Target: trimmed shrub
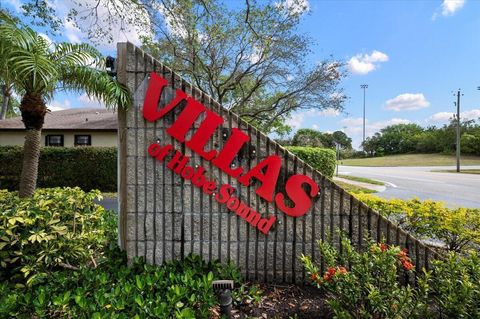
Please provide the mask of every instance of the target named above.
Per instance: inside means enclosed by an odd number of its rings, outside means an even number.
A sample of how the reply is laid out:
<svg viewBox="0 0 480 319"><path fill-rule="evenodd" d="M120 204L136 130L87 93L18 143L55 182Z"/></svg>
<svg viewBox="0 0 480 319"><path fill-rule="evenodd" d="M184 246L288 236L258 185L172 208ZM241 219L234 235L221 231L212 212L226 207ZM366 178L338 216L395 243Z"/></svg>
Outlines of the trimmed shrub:
<svg viewBox="0 0 480 319"><path fill-rule="evenodd" d="M290 146L285 148L297 156L311 166L322 173L324 175L331 178L334 174L336 166L336 154L334 150L311 147Z"/></svg>
<svg viewBox="0 0 480 319"><path fill-rule="evenodd" d="M384 199L374 195L368 194L353 194L357 198L386 217L398 224L403 229L414 234L421 239L433 239L441 241L445 245L448 250L459 252L473 250L478 250L480 246L480 209L468 208L462 208L450 209L445 207L443 203L429 200L421 201L417 198L409 200L391 199Z"/></svg>
<svg viewBox="0 0 480 319"><path fill-rule="evenodd" d="M86 191L93 189L98 189L102 191L109 192L116 191L117 187L117 151L115 147L77 147L73 148L55 147L43 147L41 150L38 173L37 187L43 188L52 187L79 187ZM23 155L23 148L9 146L0 148L0 189L17 190L19 185L19 180L22 167Z"/></svg>
<svg viewBox="0 0 480 319"><path fill-rule="evenodd" d="M0 191L0 279L7 277L16 282L30 286L47 278L50 271L65 268L73 268L90 263L96 258L107 239L115 240L116 217L112 213L108 212L101 206L94 203L94 199L102 199L98 190L87 193L78 188L69 188L38 189L31 198L19 198L16 192Z"/></svg>

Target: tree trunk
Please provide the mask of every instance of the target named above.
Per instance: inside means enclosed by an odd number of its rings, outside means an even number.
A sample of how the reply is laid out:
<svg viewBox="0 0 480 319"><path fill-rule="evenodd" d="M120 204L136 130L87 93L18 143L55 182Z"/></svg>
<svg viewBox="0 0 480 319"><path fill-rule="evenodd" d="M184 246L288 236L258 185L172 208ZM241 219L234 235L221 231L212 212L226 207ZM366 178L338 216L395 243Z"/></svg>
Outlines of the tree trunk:
<svg viewBox="0 0 480 319"><path fill-rule="evenodd" d="M0 120L2 120L6 118L6 113L7 113L10 96L9 92L7 91L7 87L4 85L2 85L2 89L3 99L2 107L0 113Z"/></svg>
<svg viewBox="0 0 480 319"><path fill-rule="evenodd" d="M24 156L19 188L19 197L29 197L33 196L36 188L38 169L40 150L41 130L32 129L28 129L26 134L24 146Z"/></svg>
<svg viewBox="0 0 480 319"><path fill-rule="evenodd" d="M20 107L22 115L22 120L26 128L26 134L24 146L24 156L22 170L20 179L19 196L22 197L29 197L33 196L36 186L38 170L39 154L40 156L41 131L44 122L44 118L47 111L45 103L41 95L37 94L31 94L27 93L22 99Z"/></svg>

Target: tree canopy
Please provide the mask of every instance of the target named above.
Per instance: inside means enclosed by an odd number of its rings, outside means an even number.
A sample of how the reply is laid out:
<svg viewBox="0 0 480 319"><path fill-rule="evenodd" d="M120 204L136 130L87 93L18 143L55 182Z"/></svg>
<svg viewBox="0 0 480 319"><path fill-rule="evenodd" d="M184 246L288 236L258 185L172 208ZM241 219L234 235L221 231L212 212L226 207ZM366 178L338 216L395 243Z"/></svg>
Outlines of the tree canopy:
<svg viewBox="0 0 480 319"><path fill-rule="evenodd" d="M313 129L299 129L294 135L290 143L295 146L306 146L315 147L334 148L336 147L336 143L339 144L341 149L348 150L352 149L352 139L345 134L344 132L340 131L336 131L332 133L325 132L321 132Z"/></svg>
<svg viewBox="0 0 480 319"><path fill-rule="evenodd" d="M308 36L297 32L302 16L307 9L304 1L270 1L260 4L255 1L249 1L225 4L219 0L98 0L93 3L87 2L71 11L69 17L93 39L110 39L114 26L135 25L142 35L143 48L164 62L185 78L225 106L265 132L287 133L290 129L284 122L294 112L304 109L320 109L331 108L341 110L345 99L339 84L345 73L343 63L330 57L314 57L315 63L308 59L312 41ZM39 21L57 28L48 18L55 14L39 4L46 1L28 0L25 6L28 15L36 15Z"/></svg>
<svg viewBox="0 0 480 319"><path fill-rule="evenodd" d="M362 145L365 152L371 155L388 155L410 153L453 153L456 149L456 121L452 119L449 124L446 124L441 127L433 127L424 128L416 124L399 124L385 127L370 138L369 136ZM480 155L480 124L473 120L461 121L461 149L462 153Z"/></svg>

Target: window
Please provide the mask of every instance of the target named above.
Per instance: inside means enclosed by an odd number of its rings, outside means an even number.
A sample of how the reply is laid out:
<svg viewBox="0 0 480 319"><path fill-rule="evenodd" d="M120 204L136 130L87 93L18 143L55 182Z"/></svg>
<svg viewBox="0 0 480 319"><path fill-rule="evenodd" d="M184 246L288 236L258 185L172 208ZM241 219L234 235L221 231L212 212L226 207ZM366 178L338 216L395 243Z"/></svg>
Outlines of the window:
<svg viewBox="0 0 480 319"><path fill-rule="evenodd" d="M91 145L91 135L75 135L75 141L74 145L77 146L87 146Z"/></svg>
<svg viewBox="0 0 480 319"><path fill-rule="evenodd" d="M64 146L64 139L63 135L46 135L45 140L45 146Z"/></svg>

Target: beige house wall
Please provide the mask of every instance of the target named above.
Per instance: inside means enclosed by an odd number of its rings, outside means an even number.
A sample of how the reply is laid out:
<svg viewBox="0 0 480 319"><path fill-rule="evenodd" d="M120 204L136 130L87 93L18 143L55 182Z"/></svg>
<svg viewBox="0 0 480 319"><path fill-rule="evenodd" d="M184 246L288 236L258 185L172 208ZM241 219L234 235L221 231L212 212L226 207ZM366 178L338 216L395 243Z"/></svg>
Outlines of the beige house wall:
<svg viewBox="0 0 480 319"><path fill-rule="evenodd" d="M43 132L42 130L41 145L45 147L45 135L64 135L64 147L74 147L74 135L91 135L92 146L101 147L117 147L117 133L113 131L84 131L80 132L70 131L54 131L44 130ZM0 131L0 146L8 146L17 145L22 146L24 142L25 131L16 130L14 131Z"/></svg>

